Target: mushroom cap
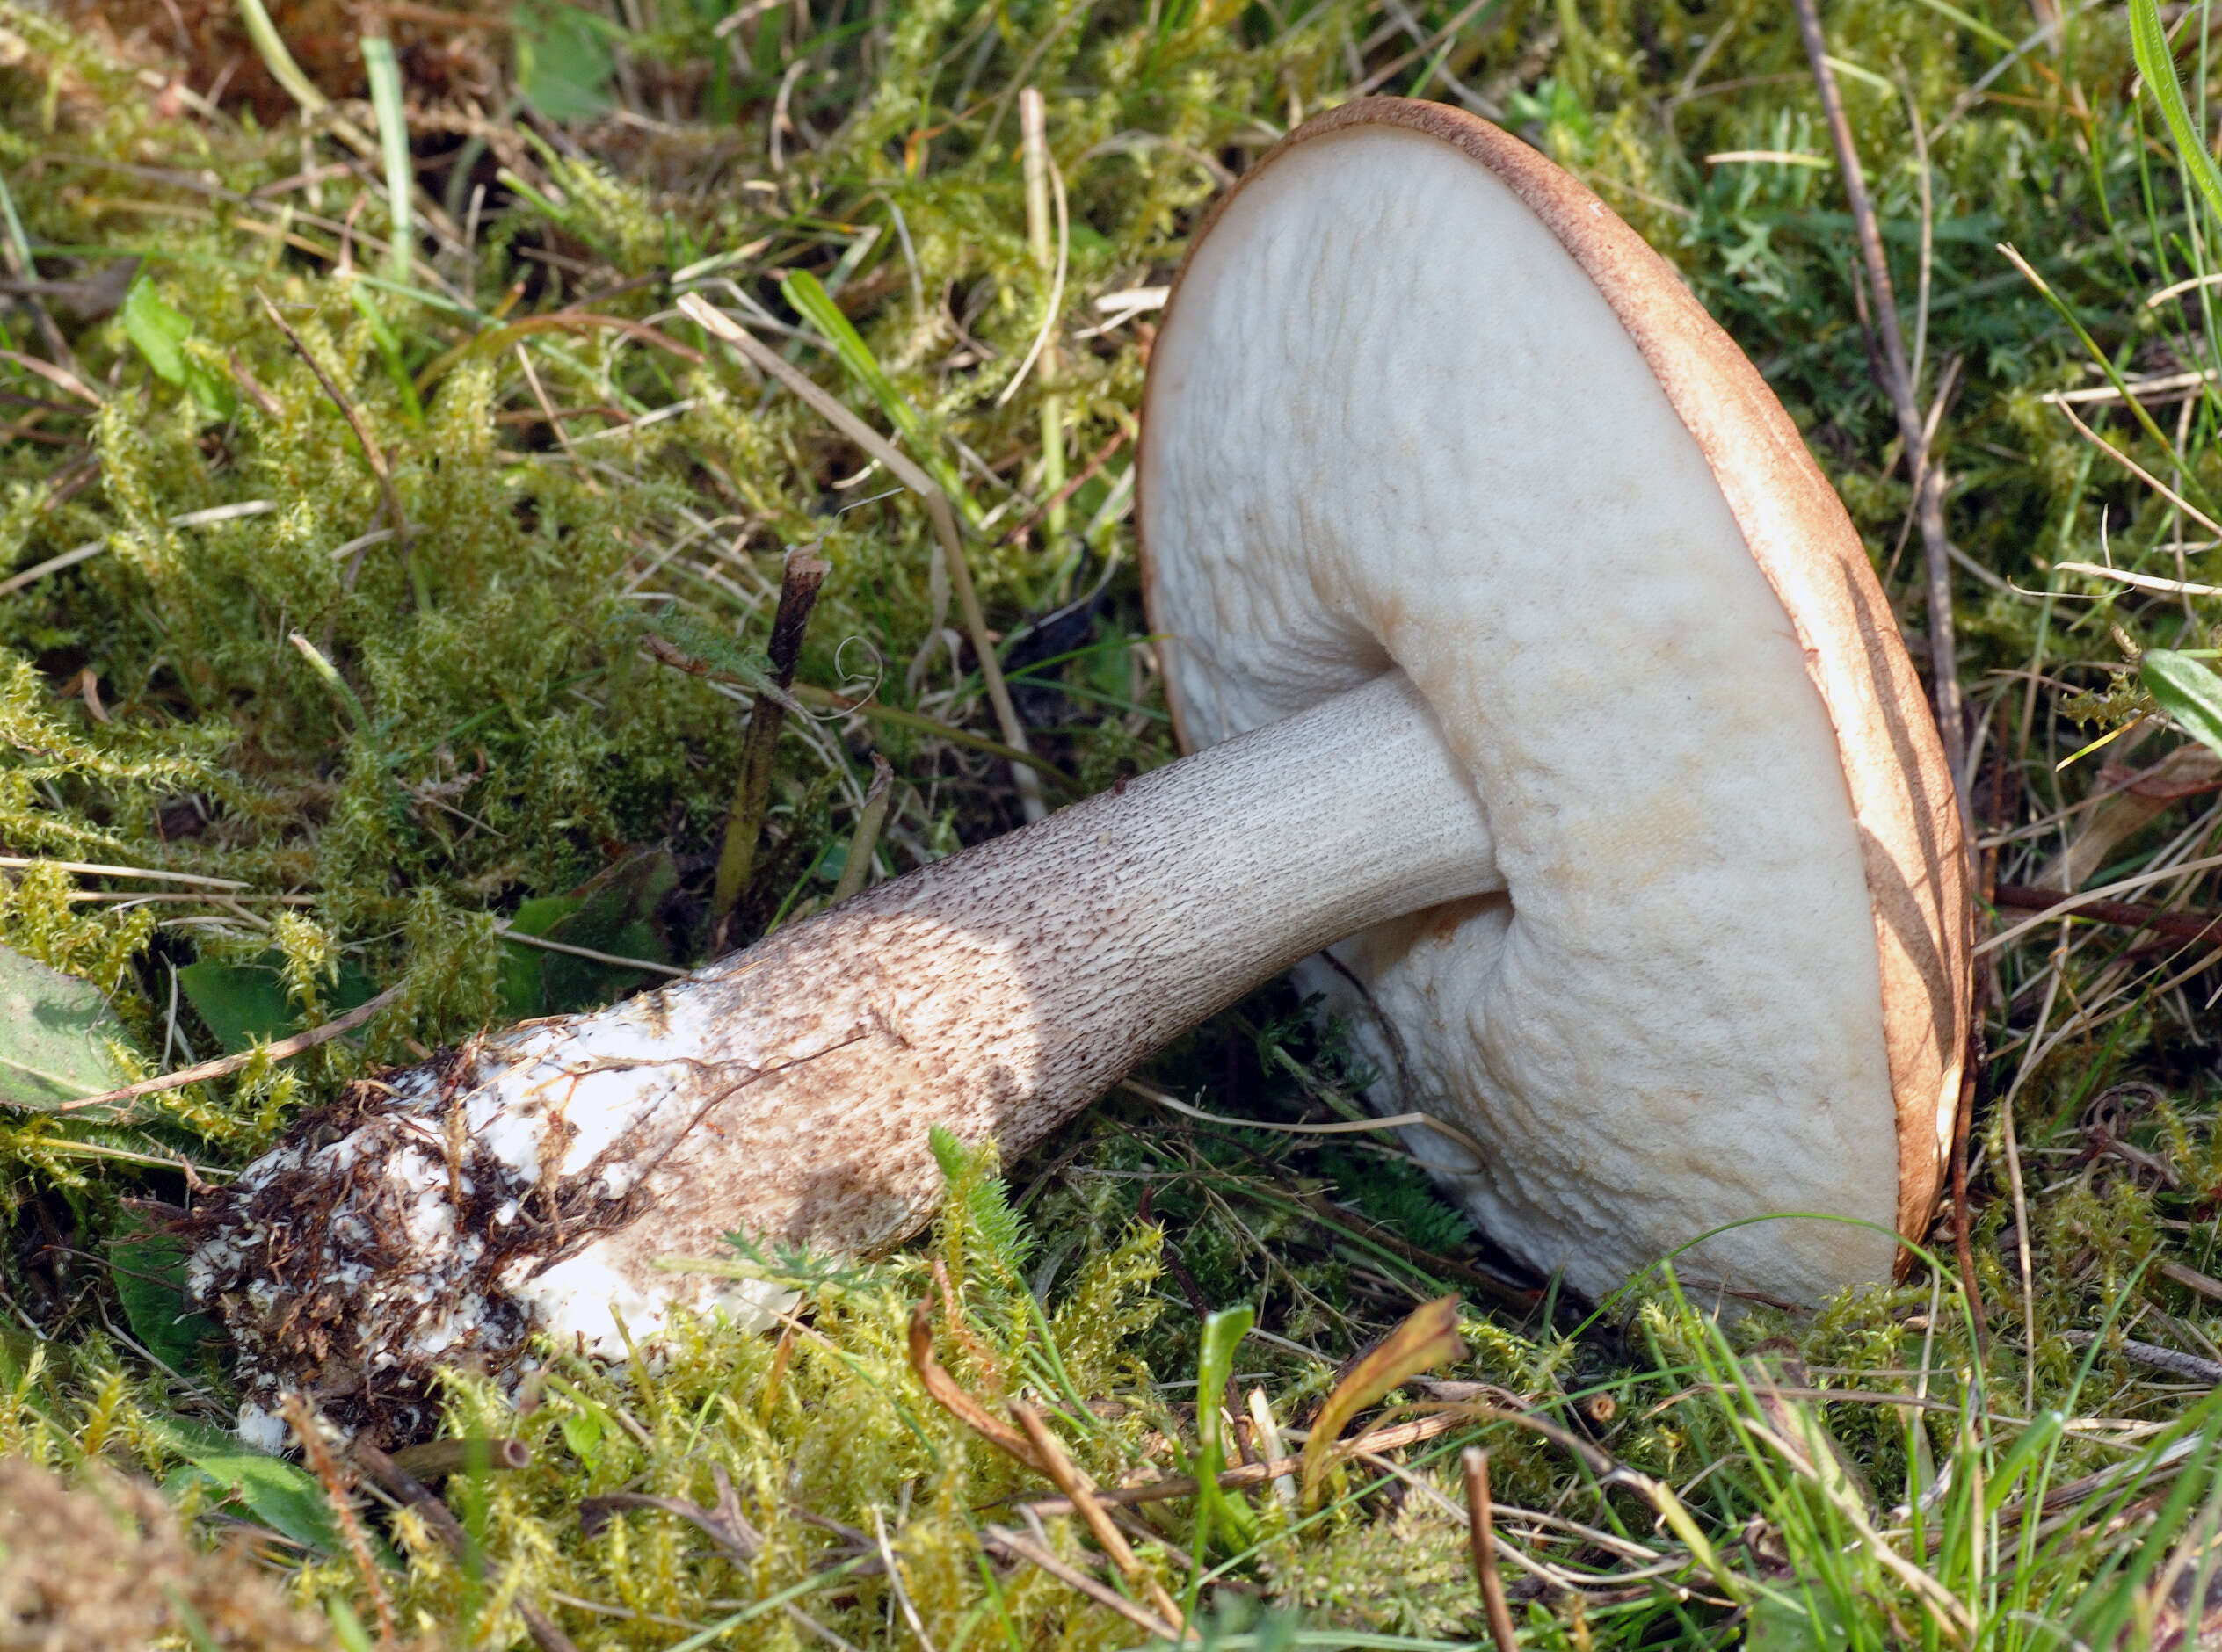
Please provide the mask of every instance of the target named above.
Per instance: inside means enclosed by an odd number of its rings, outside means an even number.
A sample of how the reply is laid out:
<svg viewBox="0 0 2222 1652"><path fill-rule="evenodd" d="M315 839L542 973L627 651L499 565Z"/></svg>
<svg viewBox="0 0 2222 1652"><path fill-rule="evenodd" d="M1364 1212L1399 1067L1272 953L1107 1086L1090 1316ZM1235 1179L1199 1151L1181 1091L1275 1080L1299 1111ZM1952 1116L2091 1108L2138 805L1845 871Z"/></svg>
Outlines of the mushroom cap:
<svg viewBox="0 0 2222 1652"><path fill-rule="evenodd" d="M1346 1017L1381 1105L1448 1116L1490 1149L1484 1163L1425 1129L1405 1139L1499 1243L1594 1297L1703 1235L1744 1220L1804 1212L1864 1221L1765 1221L1722 1231L1676 1261L1684 1280L1796 1305L1891 1275L1932 1214L1958 1098L1971 990L1961 823L1933 721L1857 533L1761 377L1658 255L1578 181L1489 123L1436 104L1378 98L1350 103L1291 132L1219 203L1190 247L1151 353L1138 464L1144 584L1181 745L1207 746L1401 666L1437 716L1488 817L1505 891L1383 923L1300 967L1298 983Z"/></svg>

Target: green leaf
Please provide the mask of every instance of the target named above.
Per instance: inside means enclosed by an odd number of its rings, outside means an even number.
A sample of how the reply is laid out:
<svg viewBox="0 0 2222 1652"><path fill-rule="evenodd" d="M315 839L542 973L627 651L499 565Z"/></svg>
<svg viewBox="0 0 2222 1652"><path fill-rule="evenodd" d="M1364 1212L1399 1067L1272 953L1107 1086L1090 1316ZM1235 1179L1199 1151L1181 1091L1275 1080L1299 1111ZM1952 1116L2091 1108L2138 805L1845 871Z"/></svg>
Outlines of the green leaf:
<svg viewBox="0 0 2222 1652"><path fill-rule="evenodd" d="M567 1446L581 1461L592 1466L599 1455L605 1430L598 1414L582 1409L568 1412L561 1419L560 1429Z"/></svg>
<svg viewBox="0 0 2222 1652"><path fill-rule="evenodd" d="M599 20L576 6L559 4L549 6L519 6L512 13L519 91L542 116L559 121L593 119L612 106L606 90L614 74L614 61Z"/></svg>
<svg viewBox="0 0 2222 1652"><path fill-rule="evenodd" d="M178 970L178 980L184 995L227 1054L236 1054L285 1034L294 1019L282 977L274 969L203 960Z"/></svg>
<svg viewBox="0 0 2222 1652"><path fill-rule="evenodd" d="M526 902L511 921L511 930L622 958L660 963L672 962L673 946L659 909L679 881L676 866L667 851L634 855L566 895ZM502 991L505 1009L519 1019L596 1008L647 983L649 973L588 959L535 949L509 940L503 946Z"/></svg>
<svg viewBox="0 0 2222 1652"><path fill-rule="evenodd" d="M1849 1644L1850 1636L1841 1607L1820 1590L1809 1584L1799 1588L1795 1600L1771 1593L1761 1597L1753 1608L1745 1645L1748 1652L1835 1652Z"/></svg>
<svg viewBox="0 0 2222 1652"><path fill-rule="evenodd" d="M781 290L790 305L824 337L846 370L869 390L894 425L921 458L931 460L931 452L919 445L924 423L918 413L887 377L869 349L817 279L806 271L793 271L781 279Z"/></svg>
<svg viewBox="0 0 2222 1652"><path fill-rule="evenodd" d="M324 1553L338 1552L339 1540L322 1485L307 1471L286 1460L251 1450L231 1436L184 1417L150 1417L149 1427L164 1446L193 1467L171 1478L168 1490L198 1474L224 1497L239 1503L257 1519L281 1535Z"/></svg>
<svg viewBox="0 0 2222 1652"><path fill-rule="evenodd" d="M790 305L809 321L831 344L842 366L870 392L920 465L928 471L965 520L977 522L977 509L956 472L931 437L920 415L887 376L868 347L821 284L807 271L794 271L781 278L781 291Z"/></svg>
<svg viewBox="0 0 2222 1652"><path fill-rule="evenodd" d="M401 71L390 40L381 34L363 35L360 47L369 83L383 162L391 219L388 268L393 279L405 285L411 279L414 172L403 105Z"/></svg>
<svg viewBox="0 0 2222 1652"><path fill-rule="evenodd" d="M162 1363L182 1374L191 1375L201 1363L201 1345L222 1336L215 1321L188 1308L185 1296L185 1249L175 1239L135 1222L110 1242L112 1277L133 1336Z"/></svg>
<svg viewBox="0 0 2222 1652"><path fill-rule="evenodd" d="M161 297L153 282L142 274L132 283L120 310L126 333L159 378L172 385L182 387L185 380L185 359L181 346L192 330L191 321Z"/></svg>
<svg viewBox="0 0 2222 1652"><path fill-rule="evenodd" d="M2222 175L2209 155L2198 125L2188 109L2156 0L2130 0L2129 9L2133 54L2145 84L2151 92L2169 130L2179 163L2212 212L2222 218Z"/></svg>
<svg viewBox="0 0 2222 1652"><path fill-rule="evenodd" d="M156 375L169 384L185 389L206 411L217 417L229 417L236 406L232 387L185 351L183 345L193 330L192 321L162 298L153 283L143 274L132 282L120 312L127 334Z"/></svg>
<svg viewBox="0 0 2222 1652"><path fill-rule="evenodd" d="M2141 683L2165 711L2188 733L2211 750L2222 754L2222 677L2186 655L2173 650L2148 649L2142 656L2140 668Z"/></svg>
<svg viewBox="0 0 2222 1652"><path fill-rule="evenodd" d="M336 1595L325 1601L326 1614L335 1636L345 1652L374 1652L374 1642L366 1627L346 1601Z"/></svg>
<svg viewBox="0 0 2222 1652"><path fill-rule="evenodd" d="M180 989L227 1054L236 1054L302 1029L302 1017L291 1002L281 971L283 955L273 948L253 963L229 964L203 960L177 971ZM335 1013L357 1007L375 995L375 985L350 961L342 965L328 1005Z"/></svg>
<svg viewBox="0 0 2222 1652"><path fill-rule="evenodd" d="M0 1104L33 1112L51 1112L71 1101L128 1085L134 1077L116 1052L131 1046L128 1033L94 986L11 951L0 947ZM78 1111L74 1116L106 1124L141 1117L142 1109L134 1102Z"/></svg>
<svg viewBox="0 0 2222 1652"><path fill-rule="evenodd" d="M1246 1305L1210 1314L1202 1325L1199 1359L1196 1409L1200 1450L1195 1472L1198 1491L1197 1535L1200 1547L1209 1532L1216 1526L1231 1549L1239 1552L1254 1542L1257 1533L1255 1515L1239 1493L1230 1493L1217 1487L1217 1477L1227 1465L1228 1454L1221 1413L1239 1344L1255 1324L1254 1308Z"/></svg>

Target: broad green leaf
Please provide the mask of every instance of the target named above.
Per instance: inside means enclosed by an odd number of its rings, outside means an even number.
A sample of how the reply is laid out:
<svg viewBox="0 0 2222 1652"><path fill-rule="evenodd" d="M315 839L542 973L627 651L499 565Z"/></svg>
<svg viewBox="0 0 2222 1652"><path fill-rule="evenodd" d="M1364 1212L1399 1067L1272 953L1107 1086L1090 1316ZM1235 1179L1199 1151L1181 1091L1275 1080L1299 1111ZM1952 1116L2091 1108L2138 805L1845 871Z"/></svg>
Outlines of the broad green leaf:
<svg viewBox="0 0 2222 1652"><path fill-rule="evenodd" d="M201 1345L222 1334L215 1321L188 1308L185 1295L185 1249L177 1240L139 1225L111 1240L110 1255L113 1279L133 1336L159 1360L181 1374L192 1375L201 1364Z"/></svg>
<svg viewBox="0 0 2222 1652"><path fill-rule="evenodd" d="M33 1112L50 1112L71 1101L128 1085L134 1078L116 1052L130 1046L129 1035L97 988L14 952L0 947L0 1104ZM142 1110L133 1103L83 1110L74 1116L106 1124L138 1117Z"/></svg>
<svg viewBox="0 0 2222 1652"><path fill-rule="evenodd" d="M580 1409L565 1412L559 1425L567 1446L583 1462L592 1465L599 1455L605 1430L599 1417L593 1412Z"/></svg>
<svg viewBox="0 0 2222 1652"><path fill-rule="evenodd" d="M2140 668L2141 683L2161 706L2185 731L2211 749L2222 753L2222 677L2197 661L2174 650L2147 649L2142 656Z"/></svg>
<svg viewBox="0 0 2222 1652"><path fill-rule="evenodd" d="M505 1012L514 1019L532 1018L549 1014L541 968L548 953L512 941L505 941L502 950L501 993ZM568 895L552 895L526 901L510 920L511 932L543 937L553 925L578 909L579 899Z"/></svg>
<svg viewBox="0 0 2222 1652"><path fill-rule="evenodd" d="M542 115L555 120L590 120L611 107L606 90L614 74L614 60L599 20L575 5L519 6L512 12L519 89L526 100Z"/></svg>
<svg viewBox="0 0 2222 1652"><path fill-rule="evenodd" d="M268 1042L290 1032L294 1019L283 979L273 968L203 960L178 970L178 980L184 995L228 1055L243 1053L258 1042Z"/></svg>
<svg viewBox="0 0 2222 1652"><path fill-rule="evenodd" d="M197 1472L224 1496L239 1502L253 1517L283 1536L325 1553L338 1552L339 1540L323 1488L309 1473L291 1462L251 1450L229 1435L189 1419L171 1417L149 1419L152 1430L168 1448L193 1466L185 1477ZM172 1475L171 1486L176 1487L181 1476Z"/></svg>
<svg viewBox="0 0 2222 1652"><path fill-rule="evenodd" d="M1850 1644L1841 1606L1820 1589L1809 1586L1798 1590L1794 1598L1772 1593L1761 1597L1753 1608L1744 1644L1747 1652L1834 1652Z"/></svg>

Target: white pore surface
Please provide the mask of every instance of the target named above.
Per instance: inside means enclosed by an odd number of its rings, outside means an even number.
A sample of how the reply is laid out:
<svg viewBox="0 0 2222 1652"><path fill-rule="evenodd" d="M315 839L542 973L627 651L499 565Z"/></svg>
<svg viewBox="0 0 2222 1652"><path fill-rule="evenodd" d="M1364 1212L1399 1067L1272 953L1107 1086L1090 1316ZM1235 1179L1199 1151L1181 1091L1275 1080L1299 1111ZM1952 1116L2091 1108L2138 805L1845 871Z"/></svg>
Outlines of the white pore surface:
<svg viewBox="0 0 2222 1652"><path fill-rule="evenodd" d="M1883 1040L1875 932L1845 781L1829 722L1781 604L1754 565L1705 461L1603 300L1545 227L1481 163L1429 135L1387 127L1351 128L1293 148L1245 185L1194 257L1154 351L1142 509L1176 706L1198 745L1289 714L1398 663L1433 706L1478 789L1507 892L1380 926L1336 948L1401 1034L1401 1050L1338 972L1308 965L1301 984L1327 994L1381 1075L1376 1104L1448 1115L1492 1149L1485 1163L1425 1129L1406 1135L1494 1239L1594 1296L1708 1229L1772 1213L1834 1212L1878 1225L1774 1221L1718 1236L1678 1264L1685 1279L1806 1303L1890 1271L1897 1187L1895 1115Z"/></svg>

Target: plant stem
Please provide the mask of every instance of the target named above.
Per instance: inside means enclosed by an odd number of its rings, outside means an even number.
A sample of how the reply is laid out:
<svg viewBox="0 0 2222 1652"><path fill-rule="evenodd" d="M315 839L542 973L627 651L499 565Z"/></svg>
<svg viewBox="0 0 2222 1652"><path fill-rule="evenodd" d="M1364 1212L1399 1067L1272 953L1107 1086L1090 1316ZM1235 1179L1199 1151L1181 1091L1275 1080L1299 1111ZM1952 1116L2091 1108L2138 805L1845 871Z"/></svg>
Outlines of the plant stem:
<svg viewBox="0 0 2222 1652"><path fill-rule="evenodd" d="M775 753L786 712L779 698L759 692L751 710L741 765L729 813L715 880L712 911L712 952L723 951L734 908L748 885L769 796ZM768 648L773 682L784 692L793 681L808 620L831 564L807 548L791 552L787 560Z"/></svg>

